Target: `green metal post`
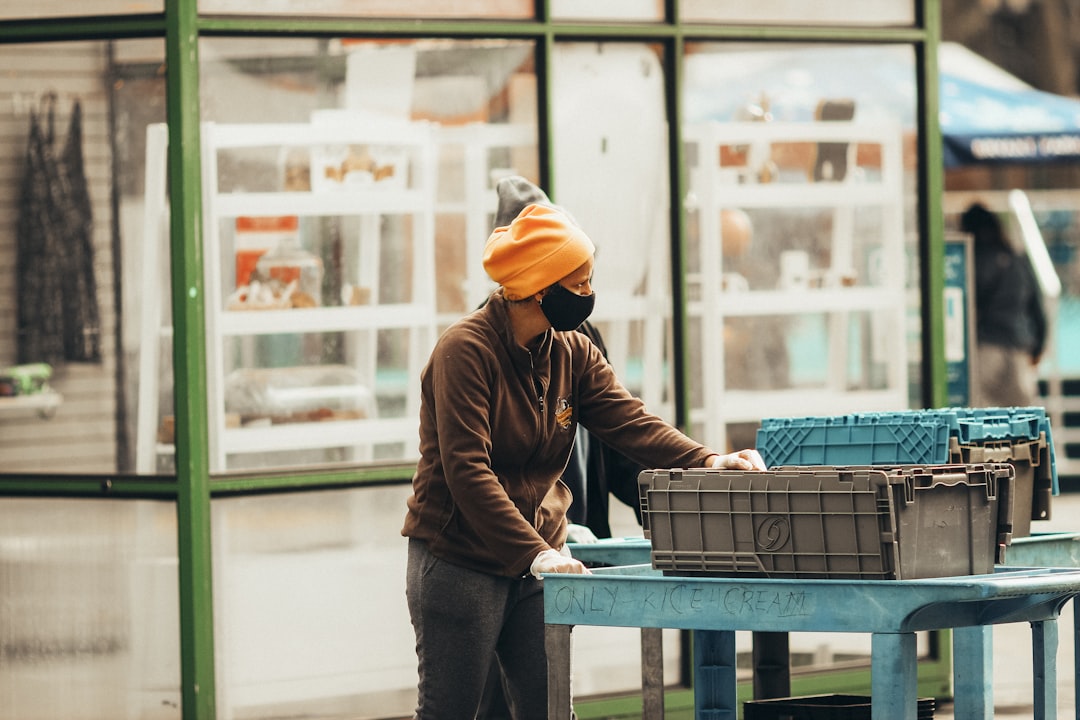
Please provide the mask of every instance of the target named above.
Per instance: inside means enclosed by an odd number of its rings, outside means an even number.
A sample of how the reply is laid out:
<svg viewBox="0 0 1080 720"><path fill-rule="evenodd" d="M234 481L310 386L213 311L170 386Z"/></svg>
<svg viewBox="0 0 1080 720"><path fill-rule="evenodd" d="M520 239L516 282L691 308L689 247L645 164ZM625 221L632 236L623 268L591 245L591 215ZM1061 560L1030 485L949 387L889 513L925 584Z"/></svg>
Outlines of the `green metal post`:
<svg viewBox="0 0 1080 720"><path fill-rule="evenodd" d="M670 186L671 271L673 359L673 383L675 402L675 424L689 433L692 402L689 392L690 367L686 278L686 222L684 201L688 184L683 141L681 102L685 45L681 34L676 34L665 46L665 79L667 114L669 126L668 143ZM677 9L670 3L667 10L667 18L677 19Z"/></svg>
<svg viewBox="0 0 1080 720"><path fill-rule="evenodd" d="M924 0L922 8L926 39L918 60L918 66L922 81L919 85L922 106L919 115L924 130L920 135L923 182L920 202L925 211L922 235L926 239L920 259L923 272L923 354L925 371L924 402L930 407L941 407L947 403L947 382L944 343L944 220L942 197L944 192L943 144L939 120L939 74L937 62L937 47L941 37L941 15L940 0Z"/></svg>
<svg viewBox="0 0 1080 720"><path fill-rule="evenodd" d="M186 720L212 720L215 716L213 613L210 528L210 494L208 470L203 261L201 229L201 166L200 159L197 0L166 0L166 53L169 144L170 243L175 392L178 547L182 717Z"/></svg>

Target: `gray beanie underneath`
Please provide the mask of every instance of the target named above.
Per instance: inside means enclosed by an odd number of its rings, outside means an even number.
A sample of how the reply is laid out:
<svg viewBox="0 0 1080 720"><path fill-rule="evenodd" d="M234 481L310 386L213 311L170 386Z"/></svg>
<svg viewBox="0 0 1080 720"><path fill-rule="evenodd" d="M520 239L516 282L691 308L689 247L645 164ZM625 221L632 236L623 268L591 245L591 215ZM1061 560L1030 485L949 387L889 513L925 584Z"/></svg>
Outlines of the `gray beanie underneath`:
<svg viewBox="0 0 1080 720"><path fill-rule="evenodd" d="M496 185L498 204L494 227L503 227L509 225L527 205L533 204L551 205L550 199L542 189L523 177L519 176L508 176L499 180Z"/></svg>

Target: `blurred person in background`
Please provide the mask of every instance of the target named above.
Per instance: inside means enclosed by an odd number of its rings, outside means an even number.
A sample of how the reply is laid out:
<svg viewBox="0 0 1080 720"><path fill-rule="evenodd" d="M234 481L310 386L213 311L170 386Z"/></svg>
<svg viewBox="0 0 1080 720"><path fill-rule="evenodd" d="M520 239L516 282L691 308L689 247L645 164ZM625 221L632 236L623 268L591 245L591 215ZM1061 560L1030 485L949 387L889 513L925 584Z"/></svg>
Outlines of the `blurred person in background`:
<svg viewBox="0 0 1080 720"><path fill-rule="evenodd" d="M999 218L980 203L974 203L965 210L960 219L960 228L974 237L976 349L974 357L975 379L971 393L971 405L978 407L1020 407L1033 405L1037 396L1038 366L1045 348L1047 323L1042 295L1027 253L1017 252L1007 237Z"/></svg>

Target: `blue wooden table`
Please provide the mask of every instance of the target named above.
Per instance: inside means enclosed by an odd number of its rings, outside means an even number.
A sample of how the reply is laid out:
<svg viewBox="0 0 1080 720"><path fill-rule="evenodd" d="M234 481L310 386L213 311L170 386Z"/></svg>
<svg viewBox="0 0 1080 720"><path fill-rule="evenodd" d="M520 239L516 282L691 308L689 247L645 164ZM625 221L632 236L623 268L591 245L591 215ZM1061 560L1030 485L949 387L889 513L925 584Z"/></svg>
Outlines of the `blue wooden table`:
<svg viewBox="0 0 1080 720"><path fill-rule="evenodd" d="M753 697L759 699L788 697L791 693L789 640L787 633L769 632L753 632L752 640L753 673L752 677ZM607 538L594 542L568 545L572 555L590 565L625 566L651 563L651 540L639 537ZM662 706L662 668L653 668L643 661L642 666L642 684L645 700ZM659 630L642 628L642 657L654 658L657 663L662 662L662 636Z"/></svg>
<svg viewBox="0 0 1080 720"><path fill-rule="evenodd" d="M1035 718L1042 720L1056 716L1056 682L1057 618L1063 605L1080 593L1080 570L1047 568L1002 568L993 575L898 581L861 581L667 577L645 565L597 568L592 575L545 575L544 584L549 686L549 717L556 720L570 719L570 638L573 625L687 629L693 631L696 717L723 720L737 719L735 632L871 632L871 687L873 720L915 720L917 713L915 632L954 628L954 714L957 719L983 720L993 716L989 625L1028 621L1032 626ZM647 717L662 717L662 705L646 698Z"/></svg>

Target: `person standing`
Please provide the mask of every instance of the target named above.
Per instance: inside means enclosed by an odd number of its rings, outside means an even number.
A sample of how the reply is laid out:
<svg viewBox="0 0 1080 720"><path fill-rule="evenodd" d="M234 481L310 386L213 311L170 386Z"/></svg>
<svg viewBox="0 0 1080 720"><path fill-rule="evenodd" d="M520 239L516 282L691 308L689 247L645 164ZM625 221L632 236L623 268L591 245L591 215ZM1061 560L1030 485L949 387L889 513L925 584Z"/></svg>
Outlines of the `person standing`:
<svg viewBox="0 0 1080 720"><path fill-rule="evenodd" d="M642 468L592 435L579 423L570 456L561 478L571 493L572 501L567 513L567 543L593 543L612 536L609 519L609 496L613 495L634 510L640 525L640 503L637 478ZM528 204L539 204L554 207L576 222L568 211L552 204L550 198L541 188L522 176L512 175L500 179L496 184L497 208L493 228L509 225ZM507 720L511 717L503 688L502 673L496 660L492 665L477 715L477 720ZM600 330L586 319L576 330L592 340L606 359L608 354Z"/></svg>
<svg viewBox="0 0 1080 720"><path fill-rule="evenodd" d="M547 717L547 672L544 646L542 574L589 572L582 563L563 554L571 495L560 479L571 452L578 424L640 464L649 467L720 467L764 471L760 455L752 448L722 455L696 442L645 408L620 382L598 348L576 328L589 317L595 300L591 285L595 247L586 234L560 210L529 203L508 226L495 228L485 247L483 269L500 286L484 305L448 328L439 339L421 376L420 454L402 532L409 540L405 595L415 633L418 664L417 720L474 718L493 659L498 659L514 720Z"/></svg>
<svg viewBox="0 0 1080 720"><path fill-rule="evenodd" d="M568 542L594 542L600 538L610 538L612 534L609 519L610 496L612 496L633 509L640 524L640 500L638 495L637 476L644 468L590 434L583 426L579 425L570 458L561 478L572 492L573 500L568 512ZM528 204L537 204L555 207L576 223L576 219L563 207L554 205L542 189L524 177L513 175L502 178L496 183L497 209L494 224L495 228L509 225ZM587 319L576 330L591 339L607 359L608 352L599 328Z"/></svg>
<svg viewBox="0 0 1080 720"><path fill-rule="evenodd" d="M960 228L974 237L976 342L975 363L975 381L971 395L972 405L979 407L1020 407L1033 405L1037 396L1037 368L1045 348L1047 323L1041 291L1026 253L1017 253L1005 233L999 218L980 203L974 203L961 215Z"/></svg>

